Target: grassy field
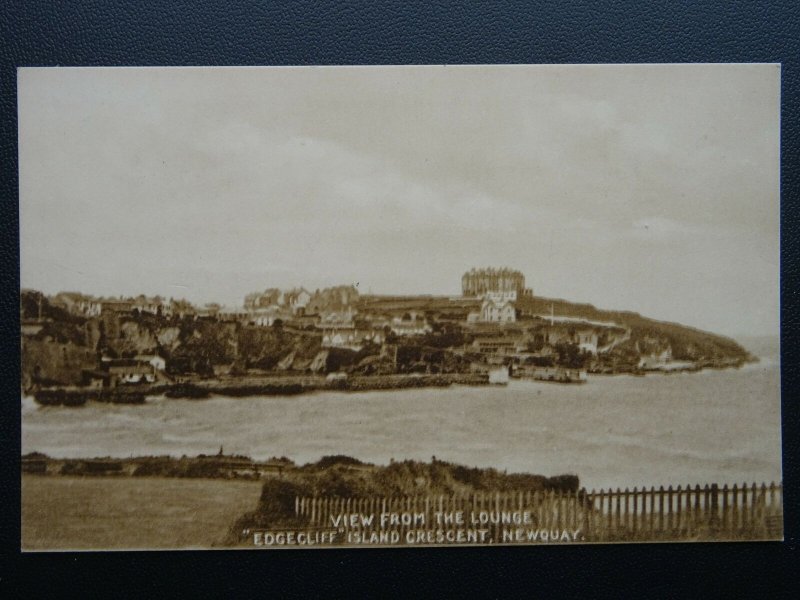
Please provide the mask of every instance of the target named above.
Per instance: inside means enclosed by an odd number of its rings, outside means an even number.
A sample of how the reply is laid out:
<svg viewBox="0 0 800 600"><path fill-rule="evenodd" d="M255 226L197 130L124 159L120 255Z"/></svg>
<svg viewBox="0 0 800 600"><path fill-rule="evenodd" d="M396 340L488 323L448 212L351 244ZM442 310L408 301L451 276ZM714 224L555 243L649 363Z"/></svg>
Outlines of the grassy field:
<svg viewBox="0 0 800 600"><path fill-rule="evenodd" d="M156 549L209 548L224 537L232 523L242 514L256 508L263 482L218 480L213 479L77 477L22 475L22 518L21 537L23 550Z"/></svg>

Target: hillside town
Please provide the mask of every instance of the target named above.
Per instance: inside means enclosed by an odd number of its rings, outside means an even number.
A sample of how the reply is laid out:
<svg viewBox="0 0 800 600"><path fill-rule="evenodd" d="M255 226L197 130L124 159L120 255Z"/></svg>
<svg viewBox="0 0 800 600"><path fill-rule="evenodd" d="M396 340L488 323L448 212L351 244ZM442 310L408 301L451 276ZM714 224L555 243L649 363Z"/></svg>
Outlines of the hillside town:
<svg viewBox="0 0 800 600"><path fill-rule="evenodd" d="M679 335L633 313L611 313L559 300L536 298L520 270L484 268L463 273L460 296L399 296L360 294L356 286L344 285L312 291L301 286L290 289L269 288L246 295L240 307L211 304L196 306L184 300L160 297L107 298L66 291L50 296L31 290L21 290L22 392L66 387L107 390L174 385L208 380L225 381L247 378L308 377L340 382L362 377L415 376L453 376L444 382L507 382L509 375L565 383L584 383L587 373L612 373L695 368L744 357L735 342L707 334L695 335L687 328Z"/></svg>

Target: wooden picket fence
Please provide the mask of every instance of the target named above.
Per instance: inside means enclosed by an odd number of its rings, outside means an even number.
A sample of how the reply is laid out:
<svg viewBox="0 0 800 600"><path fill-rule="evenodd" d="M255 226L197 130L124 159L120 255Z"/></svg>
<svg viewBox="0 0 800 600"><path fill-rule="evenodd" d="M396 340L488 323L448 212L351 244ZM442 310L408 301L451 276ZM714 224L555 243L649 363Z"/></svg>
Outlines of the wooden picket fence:
<svg viewBox="0 0 800 600"><path fill-rule="evenodd" d="M332 518L341 515L376 515L371 524L358 523L354 528L367 532L384 530L379 515L386 513L407 514L410 521L392 525L404 537L408 530L434 530L443 528L434 516L462 512L465 524L447 523L444 527L479 527L488 529L494 542L503 542L503 530L510 528L538 529L549 532L548 539L553 540L562 532L580 531L580 542L697 540L780 540L783 536L782 484L721 486L715 485L657 488L565 491L476 493L467 495L427 495L392 497L296 497L294 516L309 529L328 529L332 527ZM352 526L344 518L339 524L346 530ZM526 522L519 522L519 513L528 513Z"/></svg>
<svg viewBox="0 0 800 600"><path fill-rule="evenodd" d="M696 539L783 539L782 484L721 486L716 485L658 488L592 492L587 495L590 510L586 512L587 526L593 541Z"/></svg>

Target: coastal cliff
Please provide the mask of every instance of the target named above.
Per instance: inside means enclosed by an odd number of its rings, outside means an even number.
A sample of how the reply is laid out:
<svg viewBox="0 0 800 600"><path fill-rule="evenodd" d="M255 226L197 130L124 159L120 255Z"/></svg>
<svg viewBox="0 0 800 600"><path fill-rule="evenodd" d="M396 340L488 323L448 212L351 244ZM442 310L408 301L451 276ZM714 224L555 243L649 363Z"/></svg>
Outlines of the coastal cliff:
<svg viewBox="0 0 800 600"><path fill-rule="evenodd" d="M556 367L608 374L735 367L755 359L734 340L678 324L652 320L633 312L600 310L591 305L530 296L521 297L516 304L516 320L508 323L473 323L469 316L479 303L476 299L427 296L362 296L352 305L348 323L330 323L322 317L310 315L273 322L268 326L218 315L179 314L163 315L131 310L90 317L72 314L36 292L22 292L21 313L24 325L21 340L23 394L46 389L54 403L69 404L81 390L106 401L136 401L136 387L186 397L214 393L237 395L304 392L314 389L376 389L457 383L483 383L489 371L498 366ZM282 385L276 377L314 378L314 384ZM130 396L113 393L116 388L132 391ZM183 390L189 383L199 389Z"/></svg>

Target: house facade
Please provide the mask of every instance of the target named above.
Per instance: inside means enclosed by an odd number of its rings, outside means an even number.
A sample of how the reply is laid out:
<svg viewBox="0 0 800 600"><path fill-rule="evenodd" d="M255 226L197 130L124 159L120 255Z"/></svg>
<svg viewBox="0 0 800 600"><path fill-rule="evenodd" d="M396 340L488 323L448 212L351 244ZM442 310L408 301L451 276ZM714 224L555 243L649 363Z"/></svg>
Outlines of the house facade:
<svg viewBox="0 0 800 600"><path fill-rule="evenodd" d="M580 350L596 355L598 352L598 344L599 336L594 330L585 330L576 332L575 337L575 341Z"/></svg>
<svg viewBox="0 0 800 600"><path fill-rule="evenodd" d="M514 303L518 295L514 289L506 292L487 292L484 296L480 312L479 321L489 323L508 323L516 321L516 311Z"/></svg>

